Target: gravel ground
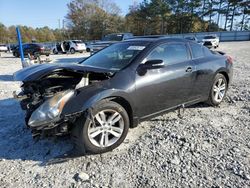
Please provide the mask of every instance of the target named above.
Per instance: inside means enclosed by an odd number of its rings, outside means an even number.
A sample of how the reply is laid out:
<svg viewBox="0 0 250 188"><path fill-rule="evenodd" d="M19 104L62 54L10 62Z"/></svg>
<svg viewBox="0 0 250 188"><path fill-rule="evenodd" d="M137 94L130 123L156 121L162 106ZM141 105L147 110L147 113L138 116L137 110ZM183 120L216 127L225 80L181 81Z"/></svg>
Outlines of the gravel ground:
<svg viewBox="0 0 250 188"><path fill-rule="evenodd" d="M84 156L71 159L60 160L55 157L63 154L73 148L68 137L57 139L50 139L37 141L33 140L29 131L24 126L23 114L17 102L12 99L12 91L18 89L19 83L12 81L12 74L21 68L20 60L4 54L0 58L0 175L0 187L131 187L240 187L250 187L250 42L230 42L221 44L219 49L229 54L235 59L234 68L234 79L226 99L220 106L215 108L202 104L195 105L186 109L183 118L178 118L177 112L172 112L143 123L130 131L126 140L120 147L111 152L99 155ZM72 60L81 58L82 54L75 56L67 56ZM62 56L51 56L51 59L66 58Z"/></svg>

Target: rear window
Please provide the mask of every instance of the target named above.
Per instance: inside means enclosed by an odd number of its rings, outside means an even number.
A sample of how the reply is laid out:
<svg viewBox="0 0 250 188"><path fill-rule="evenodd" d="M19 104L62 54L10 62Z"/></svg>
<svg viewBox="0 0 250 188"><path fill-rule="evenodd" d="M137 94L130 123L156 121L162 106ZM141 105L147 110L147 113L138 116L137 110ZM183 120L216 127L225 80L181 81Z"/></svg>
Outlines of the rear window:
<svg viewBox="0 0 250 188"><path fill-rule="evenodd" d="M76 44L80 44L84 42L81 41L71 41Z"/></svg>
<svg viewBox="0 0 250 188"><path fill-rule="evenodd" d="M191 51L192 51L192 55L194 59L204 57L203 48L201 45L193 43L190 43Z"/></svg>
<svg viewBox="0 0 250 188"><path fill-rule="evenodd" d="M26 48L39 48L44 46L42 44L30 43L32 44L27 44Z"/></svg>
<svg viewBox="0 0 250 188"><path fill-rule="evenodd" d="M36 44L37 46L41 48L46 46L43 44Z"/></svg>
<svg viewBox="0 0 250 188"><path fill-rule="evenodd" d="M204 39L215 39L217 37L213 36L205 36Z"/></svg>

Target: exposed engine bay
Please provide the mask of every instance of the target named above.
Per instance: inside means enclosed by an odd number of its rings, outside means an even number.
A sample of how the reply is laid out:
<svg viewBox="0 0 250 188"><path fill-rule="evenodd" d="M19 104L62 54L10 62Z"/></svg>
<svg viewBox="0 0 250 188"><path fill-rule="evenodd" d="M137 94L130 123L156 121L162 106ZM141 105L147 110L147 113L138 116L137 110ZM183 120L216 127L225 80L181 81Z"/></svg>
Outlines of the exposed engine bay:
<svg viewBox="0 0 250 188"><path fill-rule="evenodd" d="M65 70L59 70L61 71L56 71L40 79L33 81L24 81L21 87L22 91L18 94L14 93L14 97L20 100L20 104L22 109L26 111L26 115L25 120L27 126L32 129L33 136L37 136L50 134L52 130L54 135L60 135L68 133L68 125L73 121L75 117L66 121L62 120L57 124L50 124L44 131L44 127L40 130L39 126L37 127L33 127L29 125L29 121L31 117L33 112L37 110L40 106L48 101L57 95L66 91L74 91L81 88L88 86L110 78L113 75L110 73L104 73L88 72L90 73L82 72L77 72ZM46 133L46 129L48 130Z"/></svg>

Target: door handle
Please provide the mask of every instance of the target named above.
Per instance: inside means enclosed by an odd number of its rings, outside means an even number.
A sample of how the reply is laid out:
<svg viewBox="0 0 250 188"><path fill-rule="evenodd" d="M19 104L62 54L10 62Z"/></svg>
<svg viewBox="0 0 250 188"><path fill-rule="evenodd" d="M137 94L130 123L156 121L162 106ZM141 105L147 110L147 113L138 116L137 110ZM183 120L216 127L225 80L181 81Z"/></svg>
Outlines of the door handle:
<svg viewBox="0 0 250 188"><path fill-rule="evenodd" d="M186 70L186 72L192 72L192 67L188 67Z"/></svg>

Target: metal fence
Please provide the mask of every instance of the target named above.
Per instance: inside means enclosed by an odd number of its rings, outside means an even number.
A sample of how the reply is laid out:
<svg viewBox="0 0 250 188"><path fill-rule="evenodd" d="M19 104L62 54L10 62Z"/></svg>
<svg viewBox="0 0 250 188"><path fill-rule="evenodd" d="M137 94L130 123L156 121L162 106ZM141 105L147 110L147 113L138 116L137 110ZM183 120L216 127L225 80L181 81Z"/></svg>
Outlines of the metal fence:
<svg viewBox="0 0 250 188"><path fill-rule="evenodd" d="M194 36L200 41L207 35L217 35L220 39L220 41L245 41L250 40L250 31L225 31L221 32L205 32L195 33L177 34L173 34L167 35L170 37L183 38L187 37Z"/></svg>

